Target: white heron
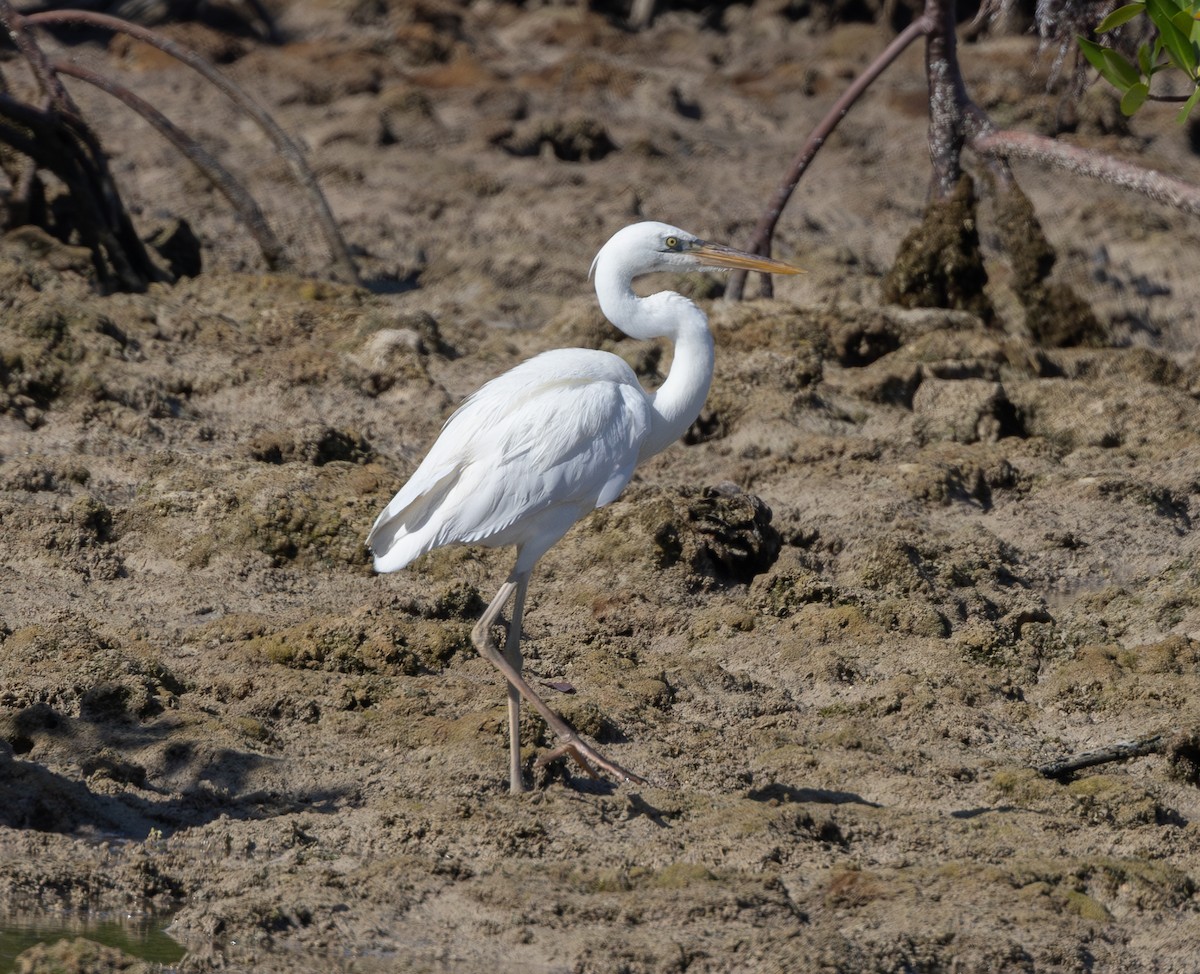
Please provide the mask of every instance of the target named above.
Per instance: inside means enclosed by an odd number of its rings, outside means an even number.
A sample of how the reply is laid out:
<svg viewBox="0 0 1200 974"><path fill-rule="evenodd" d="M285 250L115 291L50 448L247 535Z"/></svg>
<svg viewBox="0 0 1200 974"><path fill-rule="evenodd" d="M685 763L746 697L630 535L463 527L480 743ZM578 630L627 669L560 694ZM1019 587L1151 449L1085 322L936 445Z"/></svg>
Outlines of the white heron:
<svg viewBox="0 0 1200 974"><path fill-rule="evenodd" d="M592 763L622 781L644 783L643 779L602 756L546 705L523 677L520 644L523 610L530 577L537 561L585 514L614 500L630 480L636 466L680 438L701 412L713 376L714 344L705 313L684 296L668 290L640 298L631 287L634 277L656 271L738 268L781 274L797 273L791 265L712 243L661 222L642 222L620 230L601 248L590 269L602 311L617 328L636 340L667 338L675 344L670 374L654 393L644 390L630 366L614 353L586 349L558 349L542 353L485 384L452 415L416 472L379 515L367 539L377 572L396 572L427 551L446 545L516 546L516 565L471 632L475 648L501 671L508 681L511 793L523 792L518 714L522 696L542 715L561 742L543 761L568 753L593 777ZM515 597L503 653L490 632L509 599Z"/></svg>

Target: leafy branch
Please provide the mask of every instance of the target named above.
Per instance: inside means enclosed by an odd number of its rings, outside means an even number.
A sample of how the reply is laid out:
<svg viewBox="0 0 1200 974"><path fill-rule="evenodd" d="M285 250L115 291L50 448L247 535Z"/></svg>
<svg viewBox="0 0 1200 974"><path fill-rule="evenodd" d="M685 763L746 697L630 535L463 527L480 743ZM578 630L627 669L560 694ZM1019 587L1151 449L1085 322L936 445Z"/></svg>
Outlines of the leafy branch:
<svg viewBox="0 0 1200 974"><path fill-rule="evenodd" d="M1138 44L1132 61L1114 47L1105 46L1082 36L1077 39L1081 52L1100 75L1121 93L1120 108L1127 117L1135 114L1147 100L1184 102L1176 120L1183 125L1200 99L1200 3L1186 0L1141 0L1118 8L1106 16L1096 28L1096 34L1110 33L1140 18L1148 19L1153 28L1153 38ZM1190 95L1164 95L1151 93L1152 79L1164 71L1180 71L1194 86Z"/></svg>

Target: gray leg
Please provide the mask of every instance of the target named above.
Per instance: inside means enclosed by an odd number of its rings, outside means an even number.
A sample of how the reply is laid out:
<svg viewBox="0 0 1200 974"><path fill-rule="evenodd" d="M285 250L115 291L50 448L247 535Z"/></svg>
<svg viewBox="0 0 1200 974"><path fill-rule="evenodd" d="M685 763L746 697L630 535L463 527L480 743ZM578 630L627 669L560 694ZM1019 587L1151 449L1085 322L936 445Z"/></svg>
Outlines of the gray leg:
<svg viewBox="0 0 1200 974"><path fill-rule="evenodd" d="M510 748L510 793L519 794L525 790L521 767L520 714L521 695L519 689L510 682L507 686ZM528 586L528 574L516 578L516 588L504 652L505 657L518 674L522 674L523 662L520 647L524 604Z"/></svg>
<svg viewBox="0 0 1200 974"><path fill-rule="evenodd" d="M519 661L516 666L497 646L490 632L508 599L515 593L520 594L513 618L518 621L523 610L524 592L528 585L529 573L511 578L503 584L472 631L472 642L480 653L501 671L508 681L510 688L510 734L515 730L513 691L533 706L563 743L552 755L569 754L589 775L596 776L588 761L621 781L645 784L645 780L604 757L581 739L575 731L543 701L521 675ZM514 733L510 746L510 757L519 764L519 734ZM517 774L510 778L510 787L515 793L523 790L518 767L514 766ZM509 631L509 640L519 640L520 624L514 624Z"/></svg>

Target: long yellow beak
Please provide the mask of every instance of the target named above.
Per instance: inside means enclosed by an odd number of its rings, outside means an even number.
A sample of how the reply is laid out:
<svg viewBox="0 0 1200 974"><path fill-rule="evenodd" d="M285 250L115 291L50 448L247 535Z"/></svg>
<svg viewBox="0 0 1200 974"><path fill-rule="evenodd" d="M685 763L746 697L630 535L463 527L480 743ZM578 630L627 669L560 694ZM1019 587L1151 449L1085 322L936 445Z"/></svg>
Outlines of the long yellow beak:
<svg viewBox="0 0 1200 974"><path fill-rule="evenodd" d="M717 243L704 242L691 249L691 254L704 266L758 271L776 274L795 274L804 272L800 268L781 261L742 251Z"/></svg>

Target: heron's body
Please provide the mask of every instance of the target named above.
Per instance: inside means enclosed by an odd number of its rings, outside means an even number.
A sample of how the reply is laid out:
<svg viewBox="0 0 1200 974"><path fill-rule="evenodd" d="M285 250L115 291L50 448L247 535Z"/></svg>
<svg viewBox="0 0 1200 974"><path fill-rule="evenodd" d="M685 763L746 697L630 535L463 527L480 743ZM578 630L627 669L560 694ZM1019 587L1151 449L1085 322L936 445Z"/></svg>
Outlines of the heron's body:
<svg viewBox="0 0 1200 974"><path fill-rule="evenodd" d="M591 510L614 500L631 478L653 420L650 400L626 362L609 353L578 348L548 351L493 379L468 399L450 419L417 471L381 514L369 538L379 571L397 571L425 552L447 544L520 545L523 562L531 567L573 524Z"/></svg>
<svg viewBox="0 0 1200 974"><path fill-rule="evenodd" d="M566 743L565 749L587 768L586 759L627 780L641 780L600 756L542 702L521 676L519 645L522 607L530 575L538 559L587 513L616 499L639 463L679 438L700 413L712 379L713 341L703 311L673 291L639 298L630 286L637 273L699 267L743 267L782 273L795 272L788 265L710 244L665 224L643 223L618 231L592 264L599 301L608 319L632 338L671 338L676 348L670 375L654 393L643 389L631 368L617 355L588 349L561 349L540 354L484 385L455 412L415 473L379 516L367 539L379 572L397 571L431 549L452 544L515 545L518 557L512 574L486 611L472 635L476 645L509 679L511 756L510 781L513 792L522 790L517 717L521 695L534 705ZM513 593L517 596L503 656L491 641L490 628Z"/></svg>

